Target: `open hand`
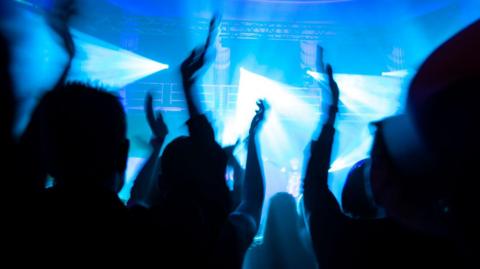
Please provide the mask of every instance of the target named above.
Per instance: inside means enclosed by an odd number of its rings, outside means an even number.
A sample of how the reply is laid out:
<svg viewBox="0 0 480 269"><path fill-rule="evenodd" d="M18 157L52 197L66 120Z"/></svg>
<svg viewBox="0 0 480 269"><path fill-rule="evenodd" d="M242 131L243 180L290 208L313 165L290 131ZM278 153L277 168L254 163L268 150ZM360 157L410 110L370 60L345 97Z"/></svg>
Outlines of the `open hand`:
<svg viewBox="0 0 480 269"><path fill-rule="evenodd" d="M250 134L256 134L259 128L264 121L265 118L265 114L268 109L268 103L264 100L258 100L256 104L257 104L258 108L256 112L256 114L252 120L250 128Z"/></svg>
<svg viewBox="0 0 480 269"><path fill-rule="evenodd" d="M154 112L153 103L153 98L151 93L149 92L146 96L145 103L145 107L144 107L146 115L147 121L151 130L155 137L156 138L160 139L164 139L168 133L168 128L164 121L162 114L159 111L155 116Z"/></svg>
<svg viewBox="0 0 480 269"><path fill-rule="evenodd" d="M326 70L327 72L328 79L330 91L332 98L332 107L338 108L339 98L339 89L337 84L333 77L333 72L332 68L330 64L327 64Z"/></svg>
<svg viewBox="0 0 480 269"><path fill-rule="evenodd" d="M211 20L209 27L209 32L205 44L193 50L189 56L185 59L181 65L181 72L183 81L185 88L189 89L192 84L194 83L200 72L199 71L205 67L208 67L213 61L209 56L209 51L213 49L215 45L216 38L218 34L218 28L220 19L220 15L214 15Z"/></svg>
<svg viewBox="0 0 480 269"><path fill-rule="evenodd" d="M323 54L324 50L320 45L317 45L316 50L317 57L316 58L316 71L319 73L325 73L325 66Z"/></svg>

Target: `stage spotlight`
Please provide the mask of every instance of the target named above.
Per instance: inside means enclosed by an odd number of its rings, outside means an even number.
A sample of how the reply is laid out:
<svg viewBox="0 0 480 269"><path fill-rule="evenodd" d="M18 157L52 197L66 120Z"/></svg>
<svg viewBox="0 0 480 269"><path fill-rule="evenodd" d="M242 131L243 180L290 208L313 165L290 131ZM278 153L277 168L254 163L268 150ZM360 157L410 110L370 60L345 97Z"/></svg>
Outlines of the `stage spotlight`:
<svg viewBox="0 0 480 269"><path fill-rule="evenodd" d="M168 68L169 66L120 48L108 43L78 31L72 31L76 46L76 55L68 79L78 81L91 81L98 82L107 87L122 87L154 73Z"/></svg>
<svg viewBox="0 0 480 269"><path fill-rule="evenodd" d="M280 83L242 68L240 68L240 78L236 106L236 111L231 126L227 126L223 135L223 141L227 143L235 142L237 137L246 135L251 120L255 113L257 99L266 99L271 107L270 114L264 130L268 134L269 127L282 119L286 121L293 120L299 124L306 125L311 129L315 128L316 117L317 113L313 107L299 98L294 91L298 88Z"/></svg>
<svg viewBox="0 0 480 269"><path fill-rule="evenodd" d="M340 195L346 178L344 174L356 162L369 156L373 138L373 134L370 123L401 112L404 108L404 92L402 85L405 79L397 76L372 76L345 74L337 74L334 76L340 88L340 98L341 104L340 111L336 124L337 134L334 147L337 150L332 159L330 171L331 175L330 188L336 197ZM323 75L312 71L307 71L307 74L311 76L321 84L325 85L326 82Z"/></svg>
<svg viewBox="0 0 480 269"><path fill-rule="evenodd" d="M281 189L285 187L292 171L286 168L292 159L298 159L301 167L303 163L305 152L319 124L324 120L321 115L318 106L321 106L323 92L311 92L306 98L305 89L283 84L245 69L241 67L238 93L235 113L226 123L222 138L225 144L234 143L237 138L246 136L250 122L255 110L255 101L263 97L271 104L271 110L260 136L260 141L264 163L266 180L270 190L267 189L267 197L274 194L275 190ZM334 76L341 90L341 105L336 127L338 131L335 141L330 172L332 177L329 183L332 190L336 196L340 193L345 179L339 175L359 160L363 159L369 155L372 139L372 134L369 123L397 113L402 110L402 97L401 79L388 77L339 74ZM320 80L322 89L326 85L322 74L310 71L309 75ZM245 158L245 151L239 150L236 156L241 160ZM281 176L286 177L282 182Z"/></svg>
<svg viewBox="0 0 480 269"><path fill-rule="evenodd" d="M295 186L296 182L290 182L294 173L299 174L301 167L297 167L293 172L290 163L292 159L298 159L300 166L304 150L309 141L316 126L318 115L317 108L302 100L298 92L299 88L283 84L245 69L241 67L240 72L239 85L236 104L236 111L227 119L222 136L222 144L233 144L238 137L243 138L247 136L248 131L251 120L255 113L257 99L266 99L270 106L266 121L259 136L267 186L267 198L279 191L287 191L288 184ZM237 151L235 155L244 165L247 150L243 148ZM300 177L296 176L298 182Z"/></svg>

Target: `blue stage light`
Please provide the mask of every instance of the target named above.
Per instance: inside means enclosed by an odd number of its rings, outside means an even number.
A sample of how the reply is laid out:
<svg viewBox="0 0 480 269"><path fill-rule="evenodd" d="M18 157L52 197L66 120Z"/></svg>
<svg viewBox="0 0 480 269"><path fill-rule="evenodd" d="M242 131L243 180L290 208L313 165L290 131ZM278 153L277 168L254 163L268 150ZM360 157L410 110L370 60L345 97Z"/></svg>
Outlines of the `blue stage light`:
<svg viewBox="0 0 480 269"><path fill-rule="evenodd" d="M72 66L68 79L78 81L92 81L99 82L108 87L122 87L154 73L169 68L167 64L160 63L126 50L120 48L78 31L72 31L77 49L77 56L74 60Z"/></svg>
<svg viewBox="0 0 480 269"><path fill-rule="evenodd" d="M277 191L295 190L300 179L299 172L303 171L304 156L312 137L316 136L315 132L324 119L322 112L324 104L328 104L328 93L323 75L312 71L307 72L319 81L319 87L310 89L300 88L284 84L241 68L236 106L236 110L231 117L226 117L225 127L221 136L223 144L233 144L237 138L246 138L250 122L255 112L255 101L259 99L266 99L271 106L270 113L260 135L260 140L267 184L267 198ZM338 74L335 78L341 90L341 105L336 127L338 131L334 146L335 151L332 160L330 172L331 176L329 183L332 190L336 196L340 194L345 178L342 173L358 161L368 156L372 141L372 134L369 123L402 111L403 106L402 95L402 78L391 77ZM243 164L246 154L245 149L241 149L236 152L236 155ZM297 170L292 168L292 163L299 163ZM298 182L289 182L293 180Z"/></svg>

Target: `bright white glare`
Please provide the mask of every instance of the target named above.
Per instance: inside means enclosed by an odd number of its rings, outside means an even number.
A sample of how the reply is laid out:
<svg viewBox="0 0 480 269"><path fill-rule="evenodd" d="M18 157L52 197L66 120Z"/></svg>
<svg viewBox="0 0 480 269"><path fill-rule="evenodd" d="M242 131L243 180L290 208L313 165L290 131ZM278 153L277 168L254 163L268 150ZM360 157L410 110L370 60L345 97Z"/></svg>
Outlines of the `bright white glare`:
<svg viewBox="0 0 480 269"><path fill-rule="evenodd" d="M365 119L371 121L375 121L391 115L396 114L403 109L402 103L400 99L402 94L401 79L388 77L376 76L339 74L334 77L340 89L340 100L345 107L348 113L355 113Z"/></svg>
<svg viewBox="0 0 480 269"><path fill-rule="evenodd" d="M382 76L393 77L404 78L406 77L411 73L407 70L400 70L396 71L382 72Z"/></svg>
<svg viewBox="0 0 480 269"><path fill-rule="evenodd" d="M307 74L314 78L315 80L320 81L320 80L324 80L324 74L317 72L309 70L306 70Z"/></svg>
<svg viewBox="0 0 480 269"><path fill-rule="evenodd" d="M363 120L374 121L399 113L403 108L401 97L402 93L402 81L403 76L399 76L405 73L394 73L395 75L386 72L384 76L353 75L349 74L335 74L334 77L340 89L340 100L346 109L345 113L352 113ZM307 74L311 76L321 84L327 83L324 74L308 70Z"/></svg>
<svg viewBox="0 0 480 269"><path fill-rule="evenodd" d="M222 141L225 144L233 144L238 137L242 138L246 137L252 119L255 114L257 99L266 99L270 107L265 123L261 131L259 139L267 184L267 201L270 196L279 191L288 191L286 186L295 186L300 182L290 182L294 174L301 173L301 160L303 160L303 153L317 124L318 113L316 108L302 100L299 93L301 89L288 85L283 84L241 68L238 93L235 112L225 124ZM244 164L246 155L246 150L239 150L236 155L240 162ZM291 167L290 162L294 159L298 160L300 167Z"/></svg>
<svg viewBox="0 0 480 269"><path fill-rule="evenodd" d="M168 68L168 65L160 63L126 50L120 48L78 31L72 31L76 47L76 56L73 62L71 71L68 79L71 80L91 82L91 81L98 82L108 87L122 87L142 78L157 72Z"/></svg>
<svg viewBox="0 0 480 269"><path fill-rule="evenodd" d="M264 98L271 104L271 111L263 128L260 138L267 182L267 197L270 188L278 189L279 179L280 174L288 174L290 169L283 173L281 168L289 167L290 160L294 159L303 160L305 151L318 125L323 119L318 118L318 109L300 97L300 89L275 81L241 68L235 115L226 122L223 137L224 144L234 143L238 137L245 137L251 120L255 113L257 99ZM338 74L334 76L339 86L341 106L336 125L337 133L335 141L330 172L331 176L344 171L360 160L368 157L372 142L372 135L369 123L397 113L402 109L401 97L402 93L402 79L389 77ZM344 178L332 177L329 184L336 197L341 193ZM325 87L324 76L317 73L321 89ZM237 156L240 160L244 159L245 152L240 152ZM315 98L320 97L322 93L317 93L308 94ZM278 168L278 173L274 172L273 166ZM318 98L319 105L323 101ZM315 75L311 70L308 74Z"/></svg>
<svg viewBox="0 0 480 269"><path fill-rule="evenodd" d="M291 86L282 84L251 72L241 67L240 72L240 79L236 107L236 112L233 120L227 124L223 138L223 143L234 143L237 137L242 137L246 135L252 118L255 114L257 99L266 99L270 106L269 116L263 131L269 133L270 127L278 131L277 128L281 128L279 121L280 118L293 119L300 124L307 125L314 129L316 122L316 111L309 105L298 98L293 92L295 88ZM277 133L271 136L281 136L281 133Z"/></svg>

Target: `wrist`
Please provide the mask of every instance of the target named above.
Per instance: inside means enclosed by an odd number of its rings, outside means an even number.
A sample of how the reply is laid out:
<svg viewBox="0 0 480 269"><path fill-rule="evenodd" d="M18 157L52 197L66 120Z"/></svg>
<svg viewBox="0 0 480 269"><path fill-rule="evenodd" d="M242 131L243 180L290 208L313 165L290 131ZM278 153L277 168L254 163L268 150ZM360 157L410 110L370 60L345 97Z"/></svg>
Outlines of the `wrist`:
<svg viewBox="0 0 480 269"><path fill-rule="evenodd" d="M162 146L165 139L165 137L163 137L153 136L150 140L150 145L155 149L161 148L161 146Z"/></svg>

